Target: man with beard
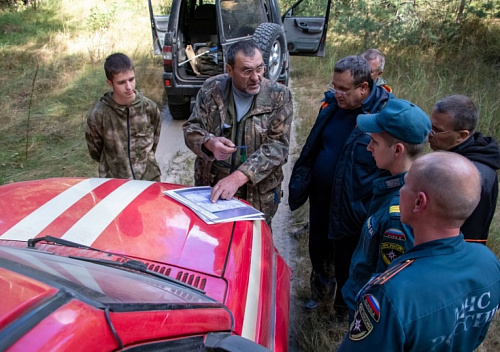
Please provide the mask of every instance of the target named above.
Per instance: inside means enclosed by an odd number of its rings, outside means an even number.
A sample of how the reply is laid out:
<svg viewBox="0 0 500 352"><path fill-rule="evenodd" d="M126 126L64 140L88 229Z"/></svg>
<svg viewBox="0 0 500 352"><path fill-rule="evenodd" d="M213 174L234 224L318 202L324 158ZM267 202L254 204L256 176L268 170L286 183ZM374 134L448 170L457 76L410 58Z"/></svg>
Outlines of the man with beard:
<svg viewBox="0 0 500 352"><path fill-rule="evenodd" d="M183 126L185 143L197 156L195 163L195 186L212 186L211 201L215 202L219 199L229 200L234 196L247 200L252 206L265 214L266 221L270 225L281 198L281 184L284 178L282 167L287 162L291 126L293 115L293 104L290 91L285 86L262 77L266 69L261 53L257 45L251 41L244 41L233 44L226 53L227 63L226 67L227 73L207 79L198 94L195 107L190 117Z"/></svg>

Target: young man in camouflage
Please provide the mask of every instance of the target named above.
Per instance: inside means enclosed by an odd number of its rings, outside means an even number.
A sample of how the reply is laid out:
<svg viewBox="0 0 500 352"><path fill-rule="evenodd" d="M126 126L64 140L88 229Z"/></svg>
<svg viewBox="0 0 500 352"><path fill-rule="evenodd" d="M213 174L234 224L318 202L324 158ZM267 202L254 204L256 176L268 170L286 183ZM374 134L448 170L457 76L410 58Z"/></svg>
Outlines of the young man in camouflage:
<svg viewBox="0 0 500 352"><path fill-rule="evenodd" d="M222 199L230 199L235 195L247 201L264 214L269 225L281 199L281 185L283 178L282 166L286 163L288 154L290 130L293 114L291 93L286 87L263 77L265 67L261 53L257 45L249 40L232 44L226 55L227 63L226 68L227 74L218 75L207 80L199 92L192 115L183 127L186 145L197 155L195 163L195 186L209 185L213 186L211 197L212 202Z"/></svg>
<svg viewBox="0 0 500 352"><path fill-rule="evenodd" d="M118 52L107 57L104 66L108 84L113 90L104 95L91 110L87 118L87 126L85 135L90 155L95 161L99 162L99 177L160 181L160 169L155 157L155 153L160 136L161 120L160 112L156 104L135 89L135 74L133 62L125 55Z"/></svg>

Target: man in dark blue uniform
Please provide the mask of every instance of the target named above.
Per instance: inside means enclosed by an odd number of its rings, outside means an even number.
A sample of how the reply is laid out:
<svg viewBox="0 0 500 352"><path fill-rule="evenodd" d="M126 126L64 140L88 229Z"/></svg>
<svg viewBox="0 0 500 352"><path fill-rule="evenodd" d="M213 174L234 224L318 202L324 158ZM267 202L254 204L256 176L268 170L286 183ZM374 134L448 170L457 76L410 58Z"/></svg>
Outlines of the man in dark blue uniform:
<svg viewBox="0 0 500 352"><path fill-rule="evenodd" d="M359 115L357 119L358 127L363 131L370 133L371 141L367 149L372 153L378 168L389 171L390 175L376 179L373 184L373 196L358 244L352 258L348 280L342 289L343 296L348 308L351 322L356 308L356 295L375 273L380 273L386 270L390 263L409 249L413 247L413 233L409 227L401 223L399 207L399 191L404 183L404 177L414 160L422 154L427 141L427 137L431 129L431 123L429 117L416 105L405 100L397 99L390 99L379 114L371 114Z"/></svg>
<svg viewBox="0 0 500 352"><path fill-rule="evenodd" d="M405 183L400 192L401 221L413 227L415 247L394 261L385 272L374 278L365 286L358 296L357 307L354 320L338 351L400 351L474 351L485 338L491 321L500 305L500 261L486 246L465 242L460 227L476 207L480 199L481 183L477 168L466 158L455 153L436 152L425 155L414 162L405 177Z"/></svg>

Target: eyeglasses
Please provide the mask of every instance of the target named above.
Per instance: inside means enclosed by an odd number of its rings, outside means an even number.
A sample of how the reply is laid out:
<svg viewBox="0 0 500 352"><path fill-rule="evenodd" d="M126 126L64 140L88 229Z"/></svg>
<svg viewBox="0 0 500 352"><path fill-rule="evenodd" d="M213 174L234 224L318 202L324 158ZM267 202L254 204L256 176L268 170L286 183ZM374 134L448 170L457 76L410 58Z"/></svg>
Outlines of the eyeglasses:
<svg viewBox="0 0 500 352"><path fill-rule="evenodd" d="M261 75L265 73L267 68L266 65L262 64L253 69L247 68L249 69L241 70L241 74L246 77L250 77L253 76L254 72L258 75Z"/></svg>
<svg viewBox="0 0 500 352"><path fill-rule="evenodd" d="M339 90L334 88L334 86L333 82L330 82L327 86L328 90L334 94L337 94L343 96L347 95L350 92L358 88L362 83L359 84L354 87L349 89L345 91Z"/></svg>
<svg viewBox="0 0 500 352"><path fill-rule="evenodd" d="M435 131L431 129L430 133L429 131L429 136L441 135L442 134L448 133L453 131L457 131L455 130L450 130L439 132L435 132Z"/></svg>

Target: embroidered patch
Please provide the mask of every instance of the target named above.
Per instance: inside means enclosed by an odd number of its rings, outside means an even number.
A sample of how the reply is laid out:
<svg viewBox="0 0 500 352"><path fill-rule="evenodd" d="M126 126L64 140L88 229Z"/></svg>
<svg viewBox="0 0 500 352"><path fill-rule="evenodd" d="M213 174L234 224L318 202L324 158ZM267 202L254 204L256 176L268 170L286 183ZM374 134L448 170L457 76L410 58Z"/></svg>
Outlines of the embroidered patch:
<svg viewBox="0 0 500 352"><path fill-rule="evenodd" d="M398 187L402 185L401 179L399 178L395 179L391 179L386 181L386 186L387 188L391 188Z"/></svg>
<svg viewBox="0 0 500 352"><path fill-rule="evenodd" d="M367 219L366 224L367 228L369 237L373 237L373 236L375 232L373 225L373 217L371 216Z"/></svg>
<svg viewBox="0 0 500 352"><path fill-rule="evenodd" d="M397 229L391 228L384 233L384 237L388 238L393 240L406 241L406 236L402 231Z"/></svg>
<svg viewBox="0 0 500 352"><path fill-rule="evenodd" d="M366 310L371 317L376 321L374 322L379 322L380 318L380 306L378 301L374 296L370 294L366 294L363 298L363 304L366 309Z"/></svg>
<svg viewBox="0 0 500 352"><path fill-rule="evenodd" d="M373 326L362 304L360 304L355 314L353 322L351 324L349 332L349 338L354 341L361 340L368 336L373 329Z"/></svg>
<svg viewBox="0 0 500 352"><path fill-rule="evenodd" d="M394 206L390 206L389 211L390 214L396 213L400 213L400 209L399 205L392 205Z"/></svg>
<svg viewBox="0 0 500 352"><path fill-rule="evenodd" d="M405 249L403 246L396 243L388 242L383 242L381 245L381 255L383 262L387 265L389 265L392 261L400 256L405 253Z"/></svg>

